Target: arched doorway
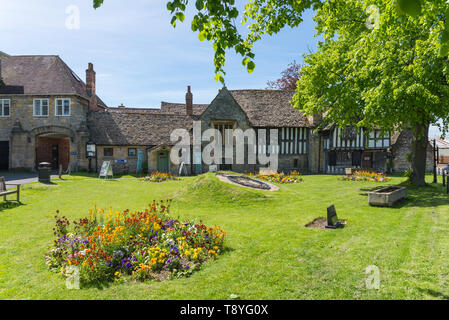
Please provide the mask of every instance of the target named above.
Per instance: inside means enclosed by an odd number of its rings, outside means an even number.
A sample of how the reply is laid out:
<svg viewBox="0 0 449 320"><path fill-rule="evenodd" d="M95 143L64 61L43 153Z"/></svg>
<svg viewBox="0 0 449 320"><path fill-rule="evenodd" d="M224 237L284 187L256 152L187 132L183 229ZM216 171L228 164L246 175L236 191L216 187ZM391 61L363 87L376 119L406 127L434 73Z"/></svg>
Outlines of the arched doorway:
<svg viewBox="0 0 449 320"><path fill-rule="evenodd" d="M43 126L32 129L30 133L31 137L34 137L35 147L35 165L37 169L38 163L45 162L51 163L53 169L57 170L61 164L64 171L67 170L71 163L74 159L71 155L75 134L72 129L61 126Z"/></svg>
<svg viewBox="0 0 449 320"><path fill-rule="evenodd" d="M36 136L36 168L40 162L46 162L51 163L52 169L56 170L61 165L64 171L68 168L70 163L70 137L62 134L51 133L47 133Z"/></svg>

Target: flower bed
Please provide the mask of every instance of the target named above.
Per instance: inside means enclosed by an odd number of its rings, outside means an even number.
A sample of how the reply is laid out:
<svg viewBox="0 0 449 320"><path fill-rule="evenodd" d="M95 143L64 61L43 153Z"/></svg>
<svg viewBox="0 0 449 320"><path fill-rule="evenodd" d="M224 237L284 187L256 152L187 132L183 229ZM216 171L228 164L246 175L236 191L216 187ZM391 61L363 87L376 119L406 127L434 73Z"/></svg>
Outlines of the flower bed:
<svg viewBox="0 0 449 320"><path fill-rule="evenodd" d="M55 216L56 226L53 230L57 238L45 258L47 266L54 272L61 272L64 276L69 277L73 271L73 266L78 267L81 284L111 281L124 281L128 279L144 280L149 279L164 280L174 277L188 276L194 271L200 268L201 264L210 259L215 259L223 250L225 232L219 227L207 228L200 220L200 224L189 222L182 223L169 217L170 201L153 202L148 210L132 213L128 210L113 213L112 209L107 213L102 210L91 210L88 218L81 219L77 222L73 222L74 228L69 232L70 223L67 218Z"/></svg>
<svg viewBox="0 0 449 320"><path fill-rule="evenodd" d="M391 180L391 178L387 177L386 177L384 173L376 173L371 171L363 170L355 170L352 175L348 175L343 177L342 180L347 181L361 181L380 182L386 182Z"/></svg>
<svg viewBox="0 0 449 320"><path fill-rule="evenodd" d="M142 180L152 182L163 182L169 180L179 180L179 178L171 173L164 173L156 171L154 172L153 172L148 176L142 178Z"/></svg>
<svg viewBox="0 0 449 320"><path fill-rule="evenodd" d="M300 173L296 171L292 171L288 174L280 173L260 174L252 174L250 173L249 175L262 180L272 183L287 184L298 183L304 180L300 177Z"/></svg>

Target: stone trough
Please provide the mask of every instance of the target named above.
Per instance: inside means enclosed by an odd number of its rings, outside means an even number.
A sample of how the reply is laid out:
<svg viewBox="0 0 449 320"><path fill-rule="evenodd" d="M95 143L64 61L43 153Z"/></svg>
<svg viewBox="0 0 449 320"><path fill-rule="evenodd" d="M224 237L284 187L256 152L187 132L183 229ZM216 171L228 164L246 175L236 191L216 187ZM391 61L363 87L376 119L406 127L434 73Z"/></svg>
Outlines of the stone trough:
<svg viewBox="0 0 449 320"><path fill-rule="evenodd" d="M403 200L407 198L407 193L405 187L388 187L377 190L368 193L368 201L371 206L382 206L391 207L397 202Z"/></svg>

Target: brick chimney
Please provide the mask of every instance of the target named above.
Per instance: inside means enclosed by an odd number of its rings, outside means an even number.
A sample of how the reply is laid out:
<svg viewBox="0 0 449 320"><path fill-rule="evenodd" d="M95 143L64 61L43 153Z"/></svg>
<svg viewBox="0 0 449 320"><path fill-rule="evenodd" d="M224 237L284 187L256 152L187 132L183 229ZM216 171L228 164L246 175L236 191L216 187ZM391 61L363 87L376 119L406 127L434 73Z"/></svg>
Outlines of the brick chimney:
<svg viewBox="0 0 449 320"><path fill-rule="evenodd" d="M2 58L0 55L0 84L1 84L3 80L2 73Z"/></svg>
<svg viewBox="0 0 449 320"><path fill-rule="evenodd" d="M99 109L97 105L96 86L96 73L94 70L93 64L89 62L88 67L86 71L86 85L87 91L90 96L90 99L89 108L93 110L97 110Z"/></svg>
<svg viewBox="0 0 449 320"><path fill-rule="evenodd" d="M193 95L191 92L191 86L189 86L187 87L186 100L186 114L189 115L193 115Z"/></svg>

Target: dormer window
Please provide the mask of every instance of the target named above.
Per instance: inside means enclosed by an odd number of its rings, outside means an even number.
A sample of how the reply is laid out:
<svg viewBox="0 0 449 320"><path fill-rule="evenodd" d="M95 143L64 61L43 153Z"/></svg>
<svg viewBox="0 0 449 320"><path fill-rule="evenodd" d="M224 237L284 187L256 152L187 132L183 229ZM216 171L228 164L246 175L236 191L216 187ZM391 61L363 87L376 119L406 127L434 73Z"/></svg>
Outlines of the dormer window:
<svg viewBox="0 0 449 320"><path fill-rule="evenodd" d="M58 116L70 116L70 110L71 100L68 98L58 98L60 99L55 99L55 115Z"/></svg>
<svg viewBox="0 0 449 320"><path fill-rule="evenodd" d="M34 99L33 102L34 106L33 111L33 115L36 117L47 117L49 114L49 100L47 99Z"/></svg>
<svg viewBox="0 0 449 320"><path fill-rule="evenodd" d="M0 117L9 117L10 115L10 99L0 99Z"/></svg>

